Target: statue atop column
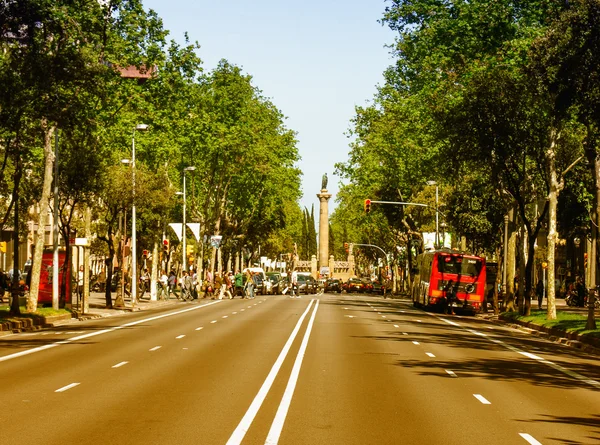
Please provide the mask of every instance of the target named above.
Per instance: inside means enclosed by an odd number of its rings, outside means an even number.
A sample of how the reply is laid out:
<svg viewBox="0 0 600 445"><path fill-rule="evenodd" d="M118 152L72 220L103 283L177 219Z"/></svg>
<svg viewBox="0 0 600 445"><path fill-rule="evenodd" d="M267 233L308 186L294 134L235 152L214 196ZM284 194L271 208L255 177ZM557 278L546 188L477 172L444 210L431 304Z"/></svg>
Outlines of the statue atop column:
<svg viewBox="0 0 600 445"><path fill-rule="evenodd" d="M322 177L322 185L321 190L327 190L328 179L327 174L326 172Z"/></svg>

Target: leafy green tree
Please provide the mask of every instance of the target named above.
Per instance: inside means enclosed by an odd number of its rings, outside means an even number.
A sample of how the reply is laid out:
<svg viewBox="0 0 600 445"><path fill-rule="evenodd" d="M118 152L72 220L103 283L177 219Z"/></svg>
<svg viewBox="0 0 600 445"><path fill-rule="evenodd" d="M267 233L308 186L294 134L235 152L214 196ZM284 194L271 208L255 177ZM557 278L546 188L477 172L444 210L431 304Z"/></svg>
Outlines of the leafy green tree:
<svg viewBox="0 0 600 445"><path fill-rule="evenodd" d="M592 215L592 240L591 263L596 264L598 248L598 234L597 228L600 221L600 153L599 149L600 133L600 72L598 68L600 44L600 3L596 0L577 0L569 3L567 9L538 43L536 48L540 53L536 60L537 73L541 75L555 99L555 106L558 111L564 113L573 113L576 119L585 129L585 136L583 142L584 153L588 162L593 183L592 194L593 198ZM595 329L593 303L589 308L587 329ZM594 300L594 288L596 283L596 265L592 270L592 288L589 299Z"/></svg>

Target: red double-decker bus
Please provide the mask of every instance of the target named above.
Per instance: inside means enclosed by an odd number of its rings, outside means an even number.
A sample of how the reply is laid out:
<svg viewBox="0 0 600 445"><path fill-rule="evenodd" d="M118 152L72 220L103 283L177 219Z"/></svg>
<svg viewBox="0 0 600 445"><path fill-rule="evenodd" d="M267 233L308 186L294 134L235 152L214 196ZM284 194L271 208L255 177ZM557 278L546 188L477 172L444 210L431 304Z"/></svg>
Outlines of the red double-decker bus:
<svg viewBox="0 0 600 445"><path fill-rule="evenodd" d="M455 307L474 312L480 311L485 297L486 279L486 273L485 258L449 250L441 250L422 253L417 256L411 292L414 306L421 306L431 308L442 308L450 304Z"/></svg>

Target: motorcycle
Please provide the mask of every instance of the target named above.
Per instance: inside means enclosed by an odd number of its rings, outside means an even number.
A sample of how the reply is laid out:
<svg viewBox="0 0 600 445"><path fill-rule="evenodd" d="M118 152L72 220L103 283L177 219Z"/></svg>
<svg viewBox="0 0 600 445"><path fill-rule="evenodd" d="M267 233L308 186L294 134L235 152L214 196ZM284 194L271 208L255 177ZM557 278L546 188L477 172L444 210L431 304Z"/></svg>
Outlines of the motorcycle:
<svg viewBox="0 0 600 445"><path fill-rule="evenodd" d="M568 291L565 297L565 301L568 306L573 307L582 307L584 306L577 293L573 291Z"/></svg>
<svg viewBox="0 0 600 445"><path fill-rule="evenodd" d="M569 291L565 297L565 301L568 306L575 307L588 307L588 295L585 295L581 300L577 293ZM595 309L600 309L600 300L598 297L598 293L596 289L596 294L594 304Z"/></svg>

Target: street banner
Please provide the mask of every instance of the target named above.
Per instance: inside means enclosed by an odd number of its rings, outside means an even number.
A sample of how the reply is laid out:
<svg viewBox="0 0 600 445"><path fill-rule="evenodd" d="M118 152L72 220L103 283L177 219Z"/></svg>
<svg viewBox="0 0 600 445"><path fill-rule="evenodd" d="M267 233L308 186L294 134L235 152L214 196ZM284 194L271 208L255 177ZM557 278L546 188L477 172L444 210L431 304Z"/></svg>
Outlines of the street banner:
<svg viewBox="0 0 600 445"><path fill-rule="evenodd" d="M179 241L182 241L182 228L183 224L181 223L169 223L169 226L172 228L176 235Z"/></svg>
<svg viewBox="0 0 600 445"><path fill-rule="evenodd" d="M219 248L220 244L222 240L222 236L218 235L212 235L210 239L210 243L211 247L215 248Z"/></svg>
<svg viewBox="0 0 600 445"><path fill-rule="evenodd" d="M200 223L187 223L187 227L191 230L194 235L197 242L199 242L199 235L200 227Z"/></svg>

